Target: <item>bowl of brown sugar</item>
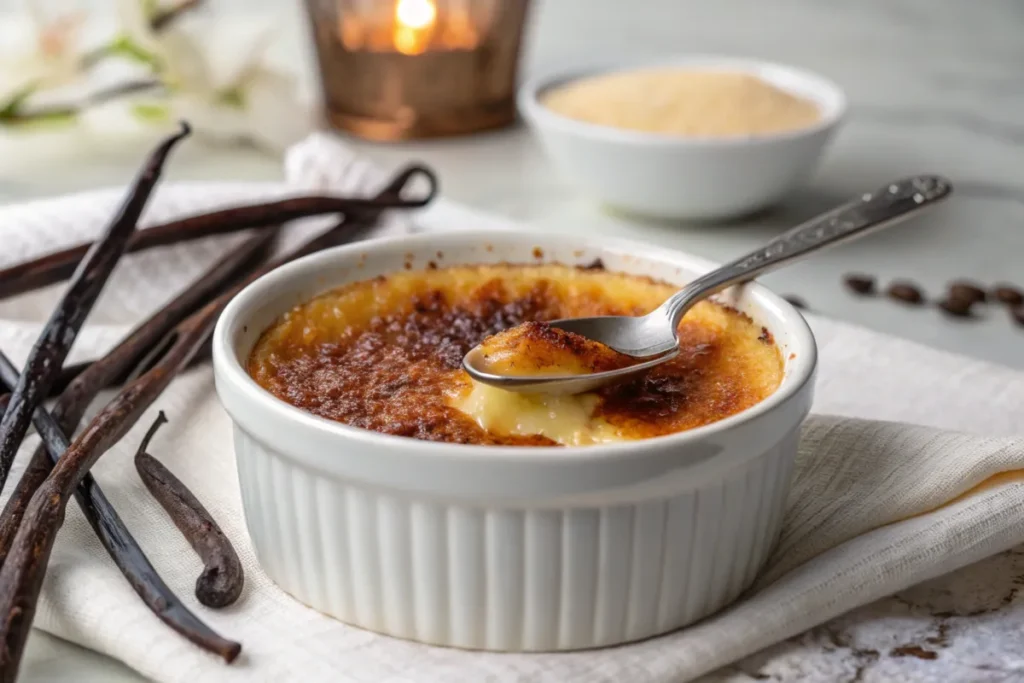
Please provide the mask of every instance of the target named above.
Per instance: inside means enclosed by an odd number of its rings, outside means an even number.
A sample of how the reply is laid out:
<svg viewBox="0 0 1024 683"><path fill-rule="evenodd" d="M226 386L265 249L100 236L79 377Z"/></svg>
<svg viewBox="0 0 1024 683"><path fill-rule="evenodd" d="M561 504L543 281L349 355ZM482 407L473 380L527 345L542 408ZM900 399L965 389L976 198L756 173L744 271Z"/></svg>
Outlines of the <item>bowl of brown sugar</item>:
<svg viewBox="0 0 1024 683"><path fill-rule="evenodd" d="M754 60L719 57L688 57L660 63L624 67L583 69L572 73L536 78L526 83L519 92L519 108L554 164L585 192L611 208L662 219L719 221L755 212L776 203L811 174L842 119L847 103L840 88L825 78L798 68Z"/></svg>

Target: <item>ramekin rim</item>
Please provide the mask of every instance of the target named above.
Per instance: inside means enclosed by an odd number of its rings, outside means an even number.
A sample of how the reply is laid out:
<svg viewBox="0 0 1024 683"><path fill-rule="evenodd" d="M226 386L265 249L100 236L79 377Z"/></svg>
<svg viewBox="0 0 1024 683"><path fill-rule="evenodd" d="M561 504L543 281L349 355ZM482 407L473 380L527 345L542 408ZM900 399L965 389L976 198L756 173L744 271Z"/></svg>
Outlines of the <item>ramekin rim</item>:
<svg viewBox="0 0 1024 683"><path fill-rule="evenodd" d="M713 262L687 253L627 239L603 237L585 246L575 236L549 234L534 230L522 230L513 234L482 229L468 229L371 239L327 249L290 262L250 283L232 299L219 318L212 339L215 376L218 382L229 381L248 401L255 401L301 430L312 429L329 434L341 442L366 442L421 452L423 456L446 459L484 459L494 463L508 458L517 463L553 461L574 463L584 460L614 460L634 455L638 450L683 447L703 442L716 435L742 426L778 409L801 394L814 378L817 364L817 347L813 332L801 314L783 298L756 282L749 285L762 304L799 341L792 379L762 401L738 413L701 427L647 439L572 447L561 446L539 447L460 444L427 441L362 429L317 416L285 402L264 389L249 375L235 351L228 331L245 325L238 317L262 291L303 272L346 257L354 257L353 266L361 253L398 246L411 251L426 241L436 248L438 241L473 239L483 244L508 239L530 244L560 242L593 248L615 250L642 258L672 262L679 266L696 270L714 268Z"/></svg>

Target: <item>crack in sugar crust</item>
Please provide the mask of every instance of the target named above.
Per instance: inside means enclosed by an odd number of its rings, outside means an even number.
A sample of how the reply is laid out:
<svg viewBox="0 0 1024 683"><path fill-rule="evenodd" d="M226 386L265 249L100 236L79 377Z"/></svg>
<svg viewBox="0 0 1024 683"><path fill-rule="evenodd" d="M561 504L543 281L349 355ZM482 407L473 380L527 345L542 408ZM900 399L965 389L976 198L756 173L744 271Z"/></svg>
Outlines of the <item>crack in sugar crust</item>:
<svg viewBox="0 0 1024 683"><path fill-rule="evenodd" d="M504 264L402 272L344 286L291 309L264 333L249 358L248 371L261 386L286 402L326 418L383 433L450 443L521 445L555 445L552 440L538 434L491 433L451 404L471 390L473 384L461 368L461 357L484 338L525 322L594 315L640 315L651 311L674 291L674 287L642 277L556 265L525 266ZM599 391L593 418L608 422L624 439L648 438L708 424L754 405L776 389L782 377L782 360L777 348L757 340L761 330L742 314L710 302L700 302L680 324L681 355L633 381Z"/></svg>

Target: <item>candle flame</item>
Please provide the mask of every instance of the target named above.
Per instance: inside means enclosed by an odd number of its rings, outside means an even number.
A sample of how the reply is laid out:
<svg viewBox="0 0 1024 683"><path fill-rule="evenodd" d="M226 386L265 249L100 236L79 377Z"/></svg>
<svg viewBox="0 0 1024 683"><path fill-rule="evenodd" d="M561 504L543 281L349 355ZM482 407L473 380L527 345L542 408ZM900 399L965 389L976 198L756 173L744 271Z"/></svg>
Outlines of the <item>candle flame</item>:
<svg viewBox="0 0 1024 683"><path fill-rule="evenodd" d="M395 9L395 19L396 25L394 37L394 43L397 50L405 54L418 54L424 52L437 19L437 9L433 0L398 0Z"/></svg>
<svg viewBox="0 0 1024 683"><path fill-rule="evenodd" d="M436 21L437 10L432 0L399 0L396 6L396 19L399 24L414 29L424 29L429 27Z"/></svg>

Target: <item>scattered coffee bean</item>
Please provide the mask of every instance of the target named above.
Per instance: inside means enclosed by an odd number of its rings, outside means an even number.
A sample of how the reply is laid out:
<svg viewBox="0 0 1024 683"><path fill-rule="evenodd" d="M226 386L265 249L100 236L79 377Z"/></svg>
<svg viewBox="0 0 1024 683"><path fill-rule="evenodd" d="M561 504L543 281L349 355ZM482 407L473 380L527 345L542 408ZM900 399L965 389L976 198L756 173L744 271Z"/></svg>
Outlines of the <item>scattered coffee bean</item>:
<svg viewBox="0 0 1024 683"><path fill-rule="evenodd" d="M910 304L919 305L924 302L924 296L919 288L913 284L905 281L897 281L890 284L887 290L887 295L891 298Z"/></svg>
<svg viewBox="0 0 1024 683"><path fill-rule="evenodd" d="M949 297L964 300L968 300L972 303L985 302L987 297L985 290L970 282L964 281L958 281L950 284L949 289Z"/></svg>
<svg viewBox="0 0 1024 683"><path fill-rule="evenodd" d="M953 281L948 285L945 297L934 304L947 315L959 318L975 318L974 305L992 301L1006 305L1014 322L1024 327L1024 289L1008 284L997 284L988 291L969 280L962 279ZM911 305L923 305L926 301L925 293L915 284L906 280L897 280L890 283L884 292L889 298ZM876 279L869 275L856 273L843 276L843 281L848 289L859 295L871 295L876 293ZM790 295L785 297L797 309L807 309L805 302L798 297Z"/></svg>
<svg viewBox="0 0 1024 683"><path fill-rule="evenodd" d="M939 302L938 305L943 311L950 315L963 318L972 317L972 307L976 301L965 296L956 296L952 294L945 299Z"/></svg>
<svg viewBox="0 0 1024 683"><path fill-rule="evenodd" d="M805 301L799 297L792 295L787 295L782 297L793 306L798 309L806 310L808 307Z"/></svg>
<svg viewBox="0 0 1024 683"><path fill-rule="evenodd" d="M855 293L863 295L873 294L875 291L875 279L870 276L858 274L852 274L845 276L844 281L847 287Z"/></svg>
<svg viewBox="0 0 1024 683"><path fill-rule="evenodd" d="M997 301L1012 306L1019 306L1024 304L1024 292L1015 287L1008 285L997 285L993 290L991 296Z"/></svg>

